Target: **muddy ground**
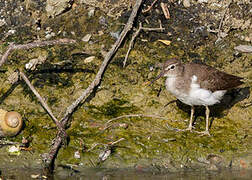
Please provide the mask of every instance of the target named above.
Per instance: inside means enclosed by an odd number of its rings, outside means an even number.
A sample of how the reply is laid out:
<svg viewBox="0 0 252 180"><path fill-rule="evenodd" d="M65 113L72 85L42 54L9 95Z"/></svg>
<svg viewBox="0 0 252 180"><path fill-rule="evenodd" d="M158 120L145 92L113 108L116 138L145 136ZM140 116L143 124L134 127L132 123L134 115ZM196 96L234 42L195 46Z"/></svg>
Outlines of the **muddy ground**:
<svg viewBox="0 0 252 180"><path fill-rule="evenodd" d="M252 39L252 3L248 0L221 1L215 0L180 0L158 1L147 11L152 1L146 0L142 5L134 24L134 28L128 35L120 48L110 63L99 86L89 99L80 106L73 114L67 132L70 138L69 144L60 150L56 162L56 172L63 176L67 176L75 171L65 174L65 169L73 169L79 171L88 168L132 168L140 171L161 172L174 172L188 170L212 170L231 169L235 170L252 169L252 100L250 95L252 82L252 53L243 53L233 49L239 45L251 45ZM31 0L21 1L8 1L0 0L0 55L4 53L10 43L23 44L40 40L49 40L63 38L75 39L78 43L66 45L56 45L15 51L8 57L8 61L0 68L0 108L21 113L25 123L23 130L15 137L9 137L0 139L15 142L21 142L23 138L29 140L29 148L16 154L10 154L9 147L4 145L0 150L0 169L4 175L5 169L26 168L41 169L43 154L49 151L50 145L57 132L55 125L26 84L22 80L15 84L11 84L11 76L17 68L26 73L32 83L52 109L55 116L60 119L69 105L87 88L94 78L106 54L118 37L128 19L135 1L128 0L106 1L87 0L43 1ZM191 108L177 101L167 104L176 99L166 91L164 85L164 79L159 80L151 86L146 85L160 73L158 64L175 57L180 58L183 62L200 61L218 69L237 76L244 77L244 84L239 89L229 92L222 103L211 108L212 122L210 132L212 136L200 136L196 133L188 132L177 132L174 128L183 129L187 127ZM140 23L147 28L156 28L163 27L164 31L141 31L130 53L125 68L123 63L133 32L138 28ZM199 131L204 130L205 124L204 109L199 107L196 116L195 129ZM26 65L34 59L43 59L43 63L38 64L29 69ZM168 19L164 16L164 12L160 6L161 2L166 3L170 14ZM112 142L117 142L111 147Z"/></svg>

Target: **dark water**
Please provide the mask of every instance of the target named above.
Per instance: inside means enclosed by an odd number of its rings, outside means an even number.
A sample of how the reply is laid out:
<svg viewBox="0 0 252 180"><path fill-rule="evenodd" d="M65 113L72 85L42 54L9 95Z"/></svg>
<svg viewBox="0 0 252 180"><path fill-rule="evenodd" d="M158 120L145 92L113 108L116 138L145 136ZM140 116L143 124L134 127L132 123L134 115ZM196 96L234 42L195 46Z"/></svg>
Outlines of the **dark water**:
<svg viewBox="0 0 252 180"><path fill-rule="evenodd" d="M125 170L93 169L86 169L80 172L73 170L65 170L65 169L61 171L57 171L53 177L47 177L47 179L63 180L65 179L92 180L123 180L154 180L152 179L163 180L171 179L180 180L227 180L225 179L232 180L252 180L252 170L236 170L214 171L204 171L206 172L198 171L187 171L172 173L173 172L168 173L168 172L164 173L142 172L130 170ZM31 170L25 169L1 169L1 179L18 179L22 180L31 179L46 179L46 177L41 177L41 170L35 169Z"/></svg>

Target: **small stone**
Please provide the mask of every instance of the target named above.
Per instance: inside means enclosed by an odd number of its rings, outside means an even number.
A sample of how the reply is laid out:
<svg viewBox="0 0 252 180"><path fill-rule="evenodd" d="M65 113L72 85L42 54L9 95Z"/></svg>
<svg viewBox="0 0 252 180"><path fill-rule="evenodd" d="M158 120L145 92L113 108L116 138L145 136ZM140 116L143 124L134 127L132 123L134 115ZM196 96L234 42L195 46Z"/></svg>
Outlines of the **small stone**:
<svg viewBox="0 0 252 180"><path fill-rule="evenodd" d="M91 36L91 34L88 34L86 35L82 38L83 43L84 42L88 42L90 40Z"/></svg>
<svg viewBox="0 0 252 180"><path fill-rule="evenodd" d="M89 9L88 13L88 17L90 17L94 16L95 12L95 7L94 9L93 7Z"/></svg>
<svg viewBox="0 0 252 180"><path fill-rule="evenodd" d="M120 31L116 31L118 32L110 32L111 37L116 38L114 39L118 39L120 35Z"/></svg>
<svg viewBox="0 0 252 180"><path fill-rule="evenodd" d="M25 65L25 69L28 70L35 70L36 66L38 63L38 59L32 59L26 64Z"/></svg>
<svg viewBox="0 0 252 180"><path fill-rule="evenodd" d="M0 19L0 27L6 25L7 24L5 20L6 19Z"/></svg>
<svg viewBox="0 0 252 180"><path fill-rule="evenodd" d="M74 158L79 159L80 159L80 152L78 151L77 150L74 154Z"/></svg>
<svg viewBox="0 0 252 180"><path fill-rule="evenodd" d="M33 179L37 179L41 177L41 175L39 174L32 174L31 177Z"/></svg>
<svg viewBox="0 0 252 180"><path fill-rule="evenodd" d="M95 58L95 56L92 56L88 57L84 59L84 63L88 63L92 62Z"/></svg>
<svg viewBox="0 0 252 180"><path fill-rule="evenodd" d="M105 17L104 16L100 16L102 17L99 17L99 24L106 26L108 26L108 23Z"/></svg>
<svg viewBox="0 0 252 180"><path fill-rule="evenodd" d="M71 34L74 36L76 36L76 33L73 31L71 31Z"/></svg>
<svg viewBox="0 0 252 180"><path fill-rule="evenodd" d="M252 35L251 37L247 36L243 39L245 40L243 41L252 42Z"/></svg>
<svg viewBox="0 0 252 180"><path fill-rule="evenodd" d="M48 39L50 39L55 36L55 33L53 32L51 33L46 34L45 38Z"/></svg>
<svg viewBox="0 0 252 180"><path fill-rule="evenodd" d="M107 150L103 151L99 154L99 158L101 161L105 161L110 155L111 153L111 149L105 149Z"/></svg>
<svg viewBox="0 0 252 180"><path fill-rule="evenodd" d="M129 128L128 127L128 124L126 123L119 123L119 127L125 129Z"/></svg>
<svg viewBox="0 0 252 180"><path fill-rule="evenodd" d="M17 146L11 146L8 150L8 152L12 155L18 155L16 156L20 155L20 148Z"/></svg>
<svg viewBox="0 0 252 180"><path fill-rule="evenodd" d="M252 46L246 45L240 45L233 48L236 50L242 52L248 53L252 53Z"/></svg>
<svg viewBox="0 0 252 180"><path fill-rule="evenodd" d="M12 84L16 83L19 79L19 73L18 72L14 72L7 78L9 79L7 79L10 84Z"/></svg>
<svg viewBox="0 0 252 180"><path fill-rule="evenodd" d="M100 36L104 34L104 32L102 31L98 31L98 35Z"/></svg>
<svg viewBox="0 0 252 180"><path fill-rule="evenodd" d="M16 33L16 30L10 30L9 29L8 34L11 35Z"/></svg>
<svg viewBox="0 0 252 180"><path fill-rule="evenodd" d="M61 14L67 10L71 8L73 0L47 0L46 3L46 9L45 7L48 17L54 17Z"/></svg>
<svg viewBox="0 0 252 180"><path fill-rule="evenodd" d="M207 0L198 0L198 3L207 3L209 1Z"/></svg>
<svg viewBox="0 0 252 180"><path fill-rule="evenodd" d="M190 0L183 0L183 6L187 8L190 7Z"/></svg>

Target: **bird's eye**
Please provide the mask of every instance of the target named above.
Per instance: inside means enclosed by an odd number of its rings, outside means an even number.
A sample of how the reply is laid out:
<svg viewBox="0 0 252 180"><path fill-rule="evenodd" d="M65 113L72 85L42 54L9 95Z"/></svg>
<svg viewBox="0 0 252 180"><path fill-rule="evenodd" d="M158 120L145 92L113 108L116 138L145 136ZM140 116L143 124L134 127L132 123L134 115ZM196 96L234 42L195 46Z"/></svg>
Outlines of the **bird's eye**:
<svg viewBox="0 0 252 180"><path fill-rule="evenodd" d="M173 65L169 68L172 70L175 69L175 65Z"/></svg>

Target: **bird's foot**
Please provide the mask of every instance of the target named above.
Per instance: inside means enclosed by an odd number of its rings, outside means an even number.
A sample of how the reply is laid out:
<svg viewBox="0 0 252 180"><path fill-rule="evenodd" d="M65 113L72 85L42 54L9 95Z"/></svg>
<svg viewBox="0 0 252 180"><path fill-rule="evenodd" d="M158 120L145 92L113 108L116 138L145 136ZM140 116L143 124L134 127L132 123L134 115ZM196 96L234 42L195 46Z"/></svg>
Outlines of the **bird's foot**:
<svg viewBox="0 0 252 180"><path fill-rule="evenodd" d="M197 132L199 134L201 135L199 136L205 136L206 135L211 136L208 130L204 130L206 131L200 131L202 132L194 131Z"/></svg>

